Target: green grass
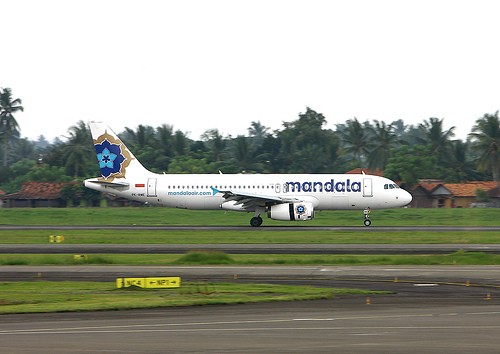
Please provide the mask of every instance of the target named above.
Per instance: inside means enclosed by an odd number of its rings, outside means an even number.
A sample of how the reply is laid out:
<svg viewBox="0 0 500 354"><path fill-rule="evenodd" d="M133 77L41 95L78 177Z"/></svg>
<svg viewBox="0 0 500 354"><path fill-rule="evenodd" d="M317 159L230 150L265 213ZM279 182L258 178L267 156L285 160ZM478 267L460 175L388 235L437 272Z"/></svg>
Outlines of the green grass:
<svg viewBox="0 0 500 354"><path fill-rule="evenodd" d="M216 211L201 211L154 207L145 207L111 208L6 208L0 209L0 224L7 225L147 225L199 225L203 226L216 225L247 226L252 215L248 213ZM372 216L373 224L378 226L427 225L464 225L468 226L483 225L499 225L500 209L439 209L401 208L400 209L372 210ZM276 221L265 218L264 226L300 225L305 226L362 226L362 211L342 211L318 211L314 220L307 222L288 222Z"/></svg>
<svg viewBox="0 0 500 354"><path fill-rule="evenodd" d="M199 251L193 251L195 252L190 252L180 257L175 260L175 264L196 264L225 265L234 264L235 260L231 257L223 252L211 251L207 252Z"/></svg>
<svg viewBox="0 0 500 354"><path fill-rule="evenodd" d="M254 229L242 230L141 230L137 229L123 230L62 230L58 231L38 230L0 230L0 244L48 244L50 235L64 235L64 244L440 244L444 243L457 244L495 244L500 242L498 231L393 231L389 232L372 229L368 232L363 228L346 231L326 231L308 230L274 231L264 228Z"/></svg>
<svg viewBox="0 0 500 354"><path fill-rule="evenodd" d="M0 314L15 313L54 312L109 310L115 310L177 306L184 306L218 304L228 304L258 302L327 299L340 295L353 294L367 294L382 293L353 289L344 289L324 288L308 286L297 286L261 284L217 283L186 283L177 289L142 289L136 288L116 289L115 283L107 282L58 282L37 281L33 282L0 282Z"/></svg>
<svg viewBox="0 0 500 354"><path fill-rule="evenodd" d="M74 255L64 254L38 254L32 255L24 254L0 255L0 265L80 265L84 264L107 265L125 265L140 266L149 265L153 266L182 265L233 265L237 266L264 265L382 265L500 265L500 255L475 252L458 251L450 254L422 255L308 255L294 254L290 255L284 254L226 254L222 252L190 252L184 255L168 254L125 255L121 254L109 254L87 255L87 259L74 259Z"/></svg>
<svg viewBox="0 0 500 354"><path fill-rule="evenodd" d="M462 243L466 244L499 243L498 232L468 231L404 231L384 232L372 227L369 231L360 225L361 217L359 211L325 211L317 213L317 218L309 222L279 222L266 219L265 224L272 227L250 228L242 230L141 230L133 227L139 225L247 225L251 214L234 212L230 213L219 211L192 211L154 207L143 207L139 208L68 208L0 209L0 224L17 225L130 225L130 230L0 230L0 244L46 244L50 235L64 235L66 244L176 244L180 243L197 244L235 243L240 244L269 243L285 244L290 243L304 243L315 244L330 243L387 244L424 243L428 244L445 243ZM425 225L498 226L500 222L500 209L393 209L373 212L372 218L375 226L392 225ZM361 226L348 231L323 231L303 229L290 229L286 231L273 231L272 225L305 226L344 225Z"/></svg>

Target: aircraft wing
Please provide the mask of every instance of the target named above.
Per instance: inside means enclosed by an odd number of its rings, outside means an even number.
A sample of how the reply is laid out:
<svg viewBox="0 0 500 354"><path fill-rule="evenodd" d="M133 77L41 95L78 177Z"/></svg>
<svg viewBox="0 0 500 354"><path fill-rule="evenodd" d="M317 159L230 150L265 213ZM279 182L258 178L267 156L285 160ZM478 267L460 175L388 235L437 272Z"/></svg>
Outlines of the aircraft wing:
<svg viewBox="0 0 500 354"><path fill-rule="evenodd" d="M224 198L227 202L234 201L234 206L242 205L240 207L244 209L253 210L257 206L265 207L266 206L285 203L297 202L302 201L296 198L286 198L275 196L260 194L249 193L240 191L232 191L228 190L226 191L217 191L218 193L222 193Z"/></svg>

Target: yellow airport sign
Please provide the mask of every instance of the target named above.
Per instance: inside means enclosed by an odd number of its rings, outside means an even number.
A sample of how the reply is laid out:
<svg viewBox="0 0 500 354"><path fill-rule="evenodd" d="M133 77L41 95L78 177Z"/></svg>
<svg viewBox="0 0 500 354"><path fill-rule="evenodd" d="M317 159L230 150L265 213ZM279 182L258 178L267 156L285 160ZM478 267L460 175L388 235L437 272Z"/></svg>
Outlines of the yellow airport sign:
<svg viewBox="0 0 500 354"><path fill-rule="evenodd" d="M50 235L49 238L49 242L52 243L60 243L64 241L64 236L62 235Z"/></svg>
<svg viewBox="0 0 500 354"><path fill-rule="evenodd" d="M181 277L146 277L144 278L116 278L116 284L117 288L125 288L133 286L143 288L153 289L160 288L179 288L181 285Z"/></svg>
<svg viewBox="0 0 500 354"><path fill-rule="evenodd" d="M88 260L88 255L82 254L78 254L80 255L73 255L73 259L76 261L84 261Z"/></svg>

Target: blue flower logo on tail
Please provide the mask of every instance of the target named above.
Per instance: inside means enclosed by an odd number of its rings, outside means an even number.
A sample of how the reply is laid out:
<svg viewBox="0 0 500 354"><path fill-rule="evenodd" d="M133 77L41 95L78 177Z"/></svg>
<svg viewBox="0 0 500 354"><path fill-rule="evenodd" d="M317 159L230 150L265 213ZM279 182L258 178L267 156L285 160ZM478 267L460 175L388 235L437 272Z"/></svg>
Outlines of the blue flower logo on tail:
<svg viewBox="0 0 500 354"><path fill-rule="evenodd" d="M102 169L106 167L112 169L113 167L113 161L116 159L117 155L109 151L106 147L102 152L97 154L97 158L99 163L100 169Z"/></svg>
<svg viewBox="0 0 500 354"><path fill-rule="evenodd" d="M125 177L126 168L129 164L131 160L130 154L121 141L112 137L112 136L106 133L95 140L94 144L101 174L104 179Z"/></svg>

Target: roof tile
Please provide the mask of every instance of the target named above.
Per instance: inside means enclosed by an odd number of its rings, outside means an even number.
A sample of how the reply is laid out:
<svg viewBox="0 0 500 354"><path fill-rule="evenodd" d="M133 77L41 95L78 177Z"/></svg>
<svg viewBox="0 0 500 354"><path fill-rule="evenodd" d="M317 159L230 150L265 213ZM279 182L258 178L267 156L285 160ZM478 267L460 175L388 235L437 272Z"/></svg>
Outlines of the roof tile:
<svg viewBox="0 0 500 354"><path fill-rule="evenodd" d="M15 199L56 199L60 198L61 189L69 183L65 182L27 182L22 185L22 189L18 192L6 195L2 198Z"/></svg>

